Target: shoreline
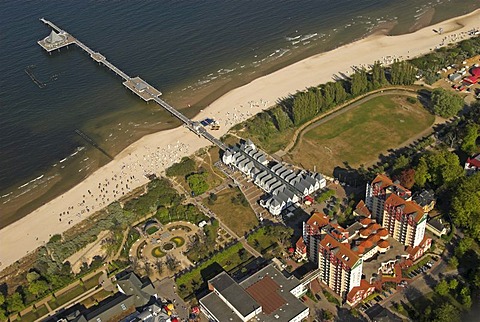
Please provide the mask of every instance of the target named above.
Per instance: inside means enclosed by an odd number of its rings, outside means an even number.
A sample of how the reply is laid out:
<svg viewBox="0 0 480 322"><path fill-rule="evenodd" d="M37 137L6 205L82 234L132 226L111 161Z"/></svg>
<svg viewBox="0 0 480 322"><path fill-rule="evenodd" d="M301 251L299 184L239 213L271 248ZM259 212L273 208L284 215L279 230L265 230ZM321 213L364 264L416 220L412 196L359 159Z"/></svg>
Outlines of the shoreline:
<svg viewBox="0 0 480 322"><path fill-rule="evenodd" d="M166 167L201 148L210 145L209 142L196 136L184 127L180 127L146 135L123 150L113 160L97 170L84 180L66 192L13 223L0 230L0 242L3 246L0 255L0 271L47 242L52 235L61 233L80 222L131 190L148 182L144 174L153 173L161 174ZM468 14L450 19L408 34L393 36L377 33L324 53L317 54L255 79L247 84L232 90L223 95L197 114L193 119L198 120L208 117L213 117L221 123L221 129L213 134L217 137L224 135L231 127L272 106L278 99L300 90L333 80L333 76L339 73L349 74L353 66L367 66L377 60L385 60L385 64L393 58L410 58L427 53L441 43L443 38L464 32L480 25L478 18L480 9ZM431 28L443 27L444 31L442 35L435 34ZM451 37L452 42L463 40L458 37Z"/></svg>
<svg viewBox="0 0 480 322"><path fill-rule="evenodd" d="M176 89L164 94L164 100L175 106L188 117L193 118L204 108L233 89L243 86L256 79L267 75L293 64L310 57L333 50L346 44L355 42L375 34L383 34L389 36L411 33L431 24L435 9L431 8L420 15L418 19L407 29L400 33L391 32L398 26L398 20L381 22L363 34L355 37L347 42L317 44L311 47L304 48L299 51L295 50L277 60L263 64L250 71L218 80L197 88L192 92L185 95L184 90L191 82L179 84ZM27 215L31 212L54 199L81 182L87 177L109 162L101 156L95 158L95 151L87 145L86 156L89 160L96 161L83 168L77 159L75 165L70 165L58 172L52 167L45 171L38 171L37 176L44 175L44 179L32 188L28 187L18 191L15 189L36 176L18 182L5 191L6 196L14 193L13 199L5 204L0 204L0 211L4 211L0 225L0 230ZM135 133L133 141L130 136L125 138L127 142L114 142L109 146L109 150L114 149L113 155L115 156L130 145L146 135L175 128L177 125L162 121L166 128L144 131L144 133ZM97 127L94 122L93 129L86 126L83 130L98 135ZM110 137L103 136L107 141ZM167 115L163 120L169 120ZM0 202L4 202L0 196ZM175 119L173 123L177 123Z"/></svg>

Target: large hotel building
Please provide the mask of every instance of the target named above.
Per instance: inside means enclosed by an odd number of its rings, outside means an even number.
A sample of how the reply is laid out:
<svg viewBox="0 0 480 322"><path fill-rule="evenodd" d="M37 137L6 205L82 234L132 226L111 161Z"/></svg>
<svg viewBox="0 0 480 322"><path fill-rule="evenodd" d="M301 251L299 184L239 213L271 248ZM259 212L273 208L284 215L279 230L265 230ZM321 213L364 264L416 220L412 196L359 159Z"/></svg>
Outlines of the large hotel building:
<svg viewBox="0 0 480 322"><path fill-rule="evenodd" d="M357 298L354 302L373 291L372 283L384 274L390 275L395 273L395 265L406 260L414 261L421 257L431 244L431 239L425 236L427 214L424 209L412 200L411 192L407 189L383 175L378 175L371 183L367 184L366 200L359 203L354 213L358 216L358 220L344 229L336 221L321 213L314 213L303 225L303 233L296 245L296 251L299 256L307 257L309 261L315 263L318 270L318 279L325 284L344 299Z"/></svg>
<svg viewBox="0 0 480 322"><path fill-rule="evenodd" d="M367 184L365 202L372 214L372 218L376 219L385 228L386 228L391 236L398 241L407 246L416 247L423 241L427 218L427 213L416 202L412 201L412 195L410 191L384 175L378 175L371 184Z"/></svg>

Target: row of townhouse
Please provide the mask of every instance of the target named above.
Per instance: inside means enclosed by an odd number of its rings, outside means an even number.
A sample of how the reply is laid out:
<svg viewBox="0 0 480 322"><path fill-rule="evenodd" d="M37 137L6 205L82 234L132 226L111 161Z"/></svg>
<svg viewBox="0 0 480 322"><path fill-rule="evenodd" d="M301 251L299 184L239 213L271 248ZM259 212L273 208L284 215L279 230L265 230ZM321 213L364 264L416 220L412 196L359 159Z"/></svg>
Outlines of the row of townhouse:
<svg viewBox="0 0 480 322"><path fill-rule="evenodd" d="M280 163L276 163L270 165L266 156L262 151L258 150L250 139L224 152L222 159L224 164L235 167L249 178L253 180L254 184L266 192L268 196L260 201L260 205L268 210L272 215L278 215L285 209L293 204L297 204L304 197L326 186L326 179L320 174L311 174L306 171L295 172Z"/></svg>

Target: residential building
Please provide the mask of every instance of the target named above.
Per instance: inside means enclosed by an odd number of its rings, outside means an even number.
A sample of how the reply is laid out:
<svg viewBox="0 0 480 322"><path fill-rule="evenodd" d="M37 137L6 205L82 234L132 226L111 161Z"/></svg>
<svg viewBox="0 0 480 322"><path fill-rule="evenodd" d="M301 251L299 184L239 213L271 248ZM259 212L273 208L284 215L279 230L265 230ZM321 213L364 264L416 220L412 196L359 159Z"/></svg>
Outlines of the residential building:
<svg viewBox="0 0 480 322"><path fill-rule="evenodd" d="M356 306L358 304L369 296L374 293L376 287L369 283L364 279L362 279L359 286L354 287L348 294L347 296L346 303L352 307Z"/></svg>
<svg viewBox="0 0 480 322"><path fill-rule="evenodd" d="M405 200L410 200L411 196L411 192L407 189L403 187L397 182L393 181L385 175L379 174L371 183L367 183L366 190L365 203L372 215L372 218L377 220L377 222L382 223L383 219L385 201L389 195L394 194L400 197Z"/></svg>
<svg viewBox="0 0 480 322"><path fill-rule="evenodd" d="M296 253L308 257L309 261L317 265L319 271L318 278L340 296L345 298L348 292L354 287L360 285L362 273L362 259L354 252L350 249L349 240L349 231L345 229L333 221L330 221L329 217L320 213L314 213L307 221L303 223L303 235L298 241L296 245Z"/></svg>
<svg viewBox="0 0 480 322"><path fill-rule="evenodd" d="M427 212L423 209L432 207L429 193L424 194L426 203L423 208L412 200L411 192L407 189L401 186L398 182L394 182L386 176L379 174L371 183L367 183L365 204L371 212L371 217L375 219L386 229L393 238L405 245L414 247L419 245L423 238L425 230L427 217Z"/></svg>
<svg viewBox="0 0 480 322"><path fill-rule="evenodd" d="M426 229L433 233L435 236L440 237L448 232L447 231L447 230L443 223L441 219L435 218L433 218L429 220L426 225Z"/></svg>
<svg viewBox="0 0 480 322"><path fill-rule="evenodd" d="M320 271L319 279L335 292L343 298L346 298L347 295L353 287L359 286L362 276L362 265L363 261L358 254L351 250L349 244L341 242L329 234L326 234L319 244L318 266Z"/></svg>
<svg viewBox="0 0 480 322"><path fill-rule="evenodd" d="M480 153L471 157L467 158L467 161L465 162L464 169L466 170L466 174L469 175L471 175L476 172L480 170Z"/></svg>
<svg viewBox="0 0 480 322"><path fill-rule="evenodd" d="M422 257L430 248L432 243L432 239L426 236L425 236L419 244L420 245L414 246L416 247L408 246L405 251L409 254L409 258L413 261L415 261Z"/></svg>
<svg viewBox="0 0 480 322"><path fill-rule="evenodd" d="M266 192L267 196L260 200L260 205L268 210L272 214L276 216L280 214L283 210L298 203L305 196L325 187L326 185L326 179L320 174L303 171L295 172L281 163L268 161L266 154L256 148L255 144L250 139L225 151L222 157L224 164L237 168L248 177L253 180L254 184Z"/></svg>
<svg viewBox="0 0 480 322"><path fill-rule="evenodd" d="M424 212L428 213L434 209L436 202L435 196L433 190L424 190L420 192L415 194L414 194L412 198L417 204L423 208Z"/></svg>
<svg viewBox="0 0 480 322"><path fill-rule="evenodd" d="M299 322L305 320L309 314L309 308L302 303L298 298L306 292L305 287L293 276L286 276L276 268L274 264L270 264L245 280L239 283L235 282L225 271L219 274L208 282L210 293L199 300L201 310L207 317L211 321L221 322L226 321L236 322L255 321L265 322L282 321Z"/></svg>
<svg viewBox="0 0 480 322"><path fill-rule="evenodd" d="M385 201L382 226L387 229L390 235L404 245L413 247L418 246L423 239L428 215L424 211L419 205L412 201L407 201L395 194L390 194Z"/></svg>

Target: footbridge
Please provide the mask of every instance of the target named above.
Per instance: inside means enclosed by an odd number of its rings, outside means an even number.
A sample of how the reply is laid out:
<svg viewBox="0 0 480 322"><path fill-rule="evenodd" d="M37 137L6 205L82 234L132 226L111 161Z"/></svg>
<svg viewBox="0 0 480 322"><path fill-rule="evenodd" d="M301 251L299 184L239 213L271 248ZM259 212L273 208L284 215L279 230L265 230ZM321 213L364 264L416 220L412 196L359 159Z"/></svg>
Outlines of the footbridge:
<svg viewBox="0 0 480 322"><path fill-rule="evenodd" d="M199 136L203 137L224 151L228 149L226 145L207 131L199 122L194 122L169 104L160 98L162 93L157 89L138 76L131 77L107 60L105 56L98 52L96 52L79 40L52 22L43 18L39 19L53 30L50 35L37 42L40 46L50 53L72 44L75 44L83 50L88 53L91 58L96 62L105 66L123 79L123 85L145 101L154 101L159 105L181 121L186 127Z"/></svg>

